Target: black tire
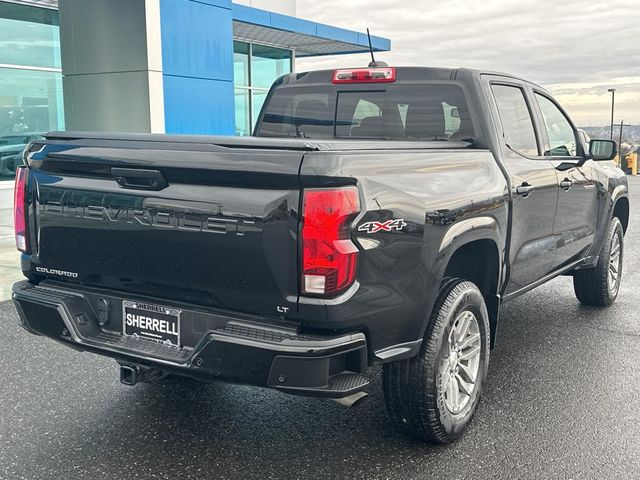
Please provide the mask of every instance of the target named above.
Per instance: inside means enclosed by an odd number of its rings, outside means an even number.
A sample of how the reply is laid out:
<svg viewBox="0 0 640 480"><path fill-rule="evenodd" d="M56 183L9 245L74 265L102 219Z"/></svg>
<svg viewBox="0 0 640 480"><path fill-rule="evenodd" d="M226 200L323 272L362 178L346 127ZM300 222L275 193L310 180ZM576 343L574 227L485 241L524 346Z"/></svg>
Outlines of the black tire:
<svg viewBox="0 0 640 480"><path fill-rule="evenodd" d="M486 378L489 361L489 324L487 311L483 296L479 290L473 283L459 279L446 279L441 286L440 292L430 319L420 353L416 357L385 364L383 368L383 390L387 410L394 424L414 437L434 443L448 443L461 436L469 424L478 406ZM461 410L453 414L447 406L447 395L443 383L442 367L449 370L449 341L454 327L464 312L471 312L475 317L479 333L479 341L477 345L480 351L475 387Z"/></svg>
<svg viewBox="0 0 640 480"><path fill-rule="evenodd" d="M578 270L574 272L573 278L574 290L577 298L583 305L590 306L607 306L613 303L616 299L619 292L622 273L624 246L624 236L622 226L618 218L613 217L609 223L604 241L601 248L596 266L591 268ZM619 242L619 266L616 280L613 286L609 278L609 272L612 249L614 245L616 236Z"/></svg>

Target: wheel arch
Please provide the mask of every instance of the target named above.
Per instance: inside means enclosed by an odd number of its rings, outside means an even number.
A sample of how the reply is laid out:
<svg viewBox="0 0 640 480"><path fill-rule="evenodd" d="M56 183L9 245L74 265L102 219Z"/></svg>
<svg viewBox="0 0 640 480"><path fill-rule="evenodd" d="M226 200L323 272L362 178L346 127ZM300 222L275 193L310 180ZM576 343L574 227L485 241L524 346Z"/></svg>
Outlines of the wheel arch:
<svg viewBox="0 0 640 480"><path fill-rule="evenodd" d="M613 206L612 213L612 217L615 217L619 219L622 225L623 231L626 234L629 222L630 207L629 200L627 196L621 196L617 198Z"/></svg>
<svg viewBox="0 0 640 480"><path fill-rule="evenodd" d="M452 254L445 269L444 277L456 277L471 281L478 287L485 297L498 293L500 266L500 256L497 244L493 239L487 238L470 241L458 247Z"/></svg>
<svg viewBox="0 0 640 480"><path fill-rule="evenodd" d="M477 285L484 297L488 312L491 331L491 347L495 346L495 341L499 316L500 300L499 292L502 279L504 253L500 247L501 243L500 229L497 220L492 217L485 216L466 220L453 225L446 234L441 245L440 252L444 258L441 278L455 277L470 281Z"/></svg>

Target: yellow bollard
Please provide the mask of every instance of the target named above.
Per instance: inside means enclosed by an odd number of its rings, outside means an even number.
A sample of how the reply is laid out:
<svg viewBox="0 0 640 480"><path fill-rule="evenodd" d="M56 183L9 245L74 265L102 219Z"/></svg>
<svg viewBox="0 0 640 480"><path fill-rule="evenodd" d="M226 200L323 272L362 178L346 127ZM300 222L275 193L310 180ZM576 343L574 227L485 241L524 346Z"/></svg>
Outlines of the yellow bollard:
<svg viewBox="0 0 640 480"><path fill-rule="evenodd" d="M626 155L625 159L627 163L627 167L630 171L632 175L637 175L638 173L638 156L636 152Z"/></svg>

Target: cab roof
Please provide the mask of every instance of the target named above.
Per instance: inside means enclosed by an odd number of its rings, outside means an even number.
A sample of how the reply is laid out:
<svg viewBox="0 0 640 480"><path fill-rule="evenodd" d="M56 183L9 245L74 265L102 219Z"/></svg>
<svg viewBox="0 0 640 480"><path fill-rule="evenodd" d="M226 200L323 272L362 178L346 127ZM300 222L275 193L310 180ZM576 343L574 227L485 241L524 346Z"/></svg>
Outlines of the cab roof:
<svg viewBox="0 0 640 480"><path fill-rule="evenodd" d="M495 71L461 67L457 68L427 67L407 66L396 67L397 82L438 81L467 81L473 78L479 79L481 75L488 75L504 77L517 81L527 83L544 90L543 87L521 77L511 74ZM275 83L279 84L322 84L331 83L336 68L312 71L291 73L284 76ZM368 67L351 67L347 68L341 68L338 70L348 70L352 68L356 70L366 69Z"/></svg>

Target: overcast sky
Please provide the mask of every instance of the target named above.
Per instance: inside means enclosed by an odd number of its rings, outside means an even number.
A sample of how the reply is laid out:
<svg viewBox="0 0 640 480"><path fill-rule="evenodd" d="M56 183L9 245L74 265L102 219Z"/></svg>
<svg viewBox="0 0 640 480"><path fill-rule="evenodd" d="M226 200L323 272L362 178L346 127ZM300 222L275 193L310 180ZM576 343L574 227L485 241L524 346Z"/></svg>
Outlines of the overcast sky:
<svg viewBox="0 0 640 480"><path fill-rule="evenodd" d="M540 84L552 92L580 126L609 125L611 95L606 89L616 87L616 122L640 124L640 0L612 0L605 2L582 0L358 0L297 0L298 17L360 31L370 28L373 34L389 38L392 42L391 52L378 54L377 58L393 65L417 65L455 67L464 66L502 71L518 75ZM366 65L369 59L366 54L297 60L296 70Z"/></svg>

